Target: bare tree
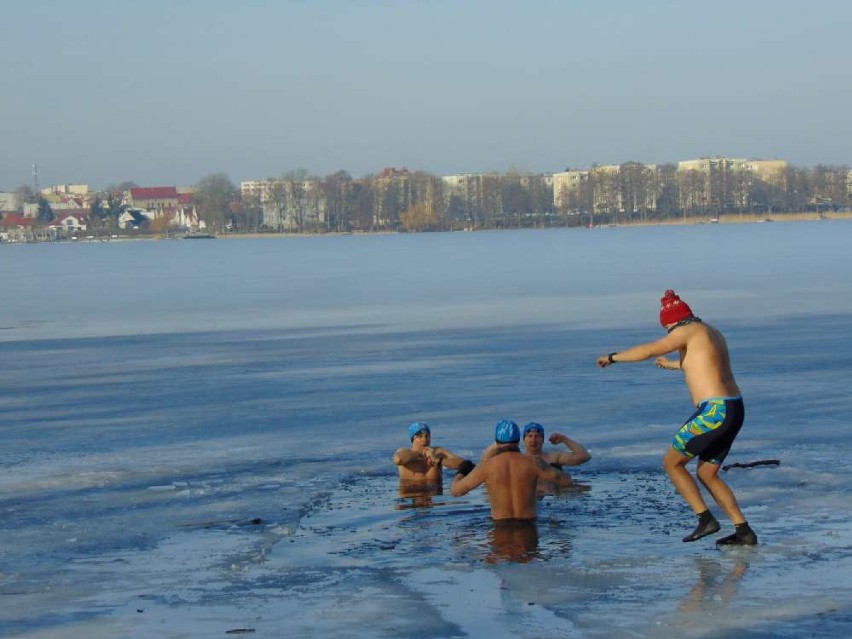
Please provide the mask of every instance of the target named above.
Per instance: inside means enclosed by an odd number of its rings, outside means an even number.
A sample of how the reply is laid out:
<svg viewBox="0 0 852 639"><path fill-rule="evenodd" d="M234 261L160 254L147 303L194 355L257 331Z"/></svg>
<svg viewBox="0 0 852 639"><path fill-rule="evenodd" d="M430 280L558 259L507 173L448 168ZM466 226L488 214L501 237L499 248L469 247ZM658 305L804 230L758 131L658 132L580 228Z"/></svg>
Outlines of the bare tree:
<svg viewBox="0 0 852 639"><path fill-rule="evenodd" d="M414 171L409 176L407 182L407 193L406 210L412 206L421 204L426 205L435 219L434 226L436 230L445 220L445 213L446 209L442 191L442 181L426 172L420 171Z"/></svg>
<svg viewBox="0 0 852 639"><path fill-rule="evenodd" d="M481 200L480 217L483 226L493 228L499 225L498 221L503 219L504 210L502 198L501 177L495 174L487 174L481 176L481 183L480 194Z"/></svg>
<svg viewBox="0 0 852 639"><path fill-rule="evenodd" d="M812 191L811 178L808 171L794 166L788 166L785 172L786 198L787 210L791 212L799 212L805 210L808 202L812 196Z"/></svg>
<svg viewBox="0 0 852 639"><path fill-rule="evenodd" d="M348 192L352 183L352 179L348 172L341 170L322 179L321 187L324 193L326 205L326 229L339 232L345 231L350 229L348 202Z"/></svg>
<svg viewBox="0 0 852 639"><path fill-rule="evenodd" d="M279 178L271 178L266 181L264 196L264 206L274 213L273 225L278 232L283 232L286 220L289 203L289 191L287 183L283 177Z"/></svg>
<svg viewBox="0 0 852 639"><path fill-rule="evenodd" d="M303 232L305 228L305 222L307 202L306 193L306 183L309 174L306 169L301 168L285 172L282 177L288 184L290 205L298 232Z"/></svg>
<svg viewBox="0 0 852 639"><path fill-rule="evenodd" d="M30 204L38 202L39 196L37 192L31 187L27 185L20 185L15 191L16 201L16 205L19 210L23 209L24 204Z"/></svg>
<svg viewBox="0 0 852 639"><path fill-rule="evenodd" d="M677 167L672 164L666 164L658 167L656 174L657 204L656 209L658 217L665 218L674 216L680 211L679 200L680 202L679 185L677 178Z"/></svg>
<svg viewBox="0 0 852 639"><path fill-rule="evenodd" d="M503 222L506 226L513 215L515 219L515 224L519 229L522 225L522 215L528 212L531 208L529 200L528 193L524 188L520 176L514 175L506 175L501 180L501 199L506 220Z"/></svg>
<svg viewBox="0 0 852 639"><path fill-rule="evenodd" d="M718 213L732 210L732 165L731 161L724 158L710 161L709 166L709 202L711 207Z"/></svg>
<svg viewBox="0 0 852 639"><path fill-rule="evenodd" d="M367 177L353 182L347 193L347 209L349 212L349 217L353 230L358 230L362 231L373 230L374 226L374 202L376 194L372 187L373 179L371 175Z"/></svg>
<svg viewBox="0 0 852 639"><path fill-rule="evenodd" d="M651 205L652 190L651 185L651 171L643 164L631 161L620 165L618 173L620 184L622 206L628 217L636 215L643 221L647 221L648 211Z"/></svg>
<svg viewBox="0 0 852 639"><path fill-rule="evenodd" d="M262 197L260 192L249 192L241 195L239 202L239 209L237 215L239 219L239 228L245 231L257 231L263 222L263 214Z"/></svg>
<svg viewBox="0 0 852 639"><path fill-rule="evenodd" d="M835 210L847 204L849 198L848 191L848 181L849 169L845 166L840 167L821 165L815 167L813 171L813 199L817 212Z"/></svg>
<svg viewBox="0 0 852 639"><path fill-rule="evenodd" d="M684 221L690 215L696 215L705 206L706 181L705 176L702 172L695 169L677 172L678 188L680 199L679 205L683 215Z"/></svg>
<svg viewBox="0 0 852 639"><path fill-rule="evenodd" d="M543 226L554 212L553 188L547 184L543 176L539 175L535 175L529 177L528 190L529 198L532 214Z"/></svg>
<svg viewBox="0 0 852 639"><path fill-rule="evenodd" d="M730 204L735 211L742 212L746 207L751 208L754 204L750 196L753 183L757 181L749 171L743 170L735 170L730 177L730 194L731 200Z"/></svg>
<svg viewBox="0 0 852 639"><path fill-rule="evenodd" d="M594 196L593 204L595 213L600 213L608 216L610 223L618 224L618 213L622 208L620 182L618 171L605 167L595 169Z"/></svg>
<svg viewBox="0 0 852 639"><path fill-rule="evenodd" d="M222 173L215 173L202 178L196 187L195 198L197 202L200 217L215 230L220 231L232 226L232 220L233 210L231 204L238 200L237 190L226 174Z"/></svg>

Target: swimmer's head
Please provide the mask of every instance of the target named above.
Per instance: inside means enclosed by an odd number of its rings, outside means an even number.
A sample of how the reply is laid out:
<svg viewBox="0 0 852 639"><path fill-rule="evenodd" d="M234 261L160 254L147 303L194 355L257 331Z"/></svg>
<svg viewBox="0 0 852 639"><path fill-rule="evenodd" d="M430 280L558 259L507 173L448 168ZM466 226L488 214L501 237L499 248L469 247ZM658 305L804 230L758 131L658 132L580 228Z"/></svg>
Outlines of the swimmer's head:
<svg viewBox="0 0 852 639"><path fill-rule="evenodd" d="M429 427L426 423L420 422L415 422L410 425L408 429L409 438L413 442L414 438L422 434L432 435Z"/></svg>
<svg viewBox="0 0 852 639"><path fill-rule="evenodd" d="M517 424L513 421L505 419L497 423L495 427L495 441L500 444L517 443L520 441L520 430Z"/></svg>
<svg viewBox="0 0 852 639"><path fill-rule="evenodd" d="M539 433L543 438L545 433L542 425L536 422L530 422L525 425L523 429L522 436L525 438L527 434L534 431Z"/></svg>

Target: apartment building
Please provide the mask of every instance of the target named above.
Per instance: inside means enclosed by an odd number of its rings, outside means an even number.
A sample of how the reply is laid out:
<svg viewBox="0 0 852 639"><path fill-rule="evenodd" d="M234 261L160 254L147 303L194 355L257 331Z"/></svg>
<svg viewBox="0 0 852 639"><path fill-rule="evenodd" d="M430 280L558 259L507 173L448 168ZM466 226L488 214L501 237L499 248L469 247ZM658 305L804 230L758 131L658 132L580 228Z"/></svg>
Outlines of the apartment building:
<svg viewBox="0 0 852 639"><path fill-rule="evenodd" d="M750 197L755 180L759 180L777 188L786 189L787 162L783 160L752 160L722 157L716 157L679 161L677 168L680 196L679 207L689 210L701 209L714 210L728 210L732 208L747 208L750 204Z"/></svg>
<svg viewBox="0 0 852 639"><path fill-rule="evenodd" d="M279 231L295 231L325 223L327 219L327 202L321 181L308 179L296 179L277 178L264 180L242 181L240 187L243 202L257 203L262 212L264 226Z"/></svg>

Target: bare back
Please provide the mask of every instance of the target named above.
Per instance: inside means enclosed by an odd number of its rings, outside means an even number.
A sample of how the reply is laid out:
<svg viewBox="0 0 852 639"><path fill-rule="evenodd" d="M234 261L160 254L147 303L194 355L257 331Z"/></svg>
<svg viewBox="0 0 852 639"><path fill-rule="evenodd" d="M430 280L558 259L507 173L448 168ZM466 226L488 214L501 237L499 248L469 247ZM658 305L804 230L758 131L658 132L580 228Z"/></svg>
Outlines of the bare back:
<svg viewBox="0 0 852 639"><path fill-rule="evenodd" d="M481 463L467 476L455 479L452 488L452 494L459 497L484 482L490 498L492 518L496 520L513 519L533 520L537 515L537 497L536 486L538 480L549 481L561 486L569 486L573 483L569 477L540 458L509 449L501 451Z"/></svg>
<svg viewBox="0 0 852 639"><path fill-rule="evenodd" d="M516 452L508 452L492 458L489 465L486 486L492 509L492 519L534 519L537 515L537 497L536 488L538 475L536 458Z"/></svg>
<svg viewBox="0 0 852 639"><path fill-rule="evenodd" d="M742 395L733 375L727 344L721 333L713 326L700 322L695 322L674 330L683 331L684 345L680 350L681 365L693 404L697 405L705 399L716 397L733 397Z"/></svg>

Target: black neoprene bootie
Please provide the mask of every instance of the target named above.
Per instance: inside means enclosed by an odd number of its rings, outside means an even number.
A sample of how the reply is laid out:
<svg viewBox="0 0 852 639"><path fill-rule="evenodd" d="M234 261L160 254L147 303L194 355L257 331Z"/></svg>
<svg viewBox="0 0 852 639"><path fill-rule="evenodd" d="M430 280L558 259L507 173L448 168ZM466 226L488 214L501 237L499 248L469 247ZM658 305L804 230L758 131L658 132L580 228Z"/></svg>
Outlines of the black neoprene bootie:
<svg viewBox="0 0 852 639"><path fill-rule="evenodd" d="M757 537L753 530L749 526L748 522L743 522L742 524L736 525L734 534L721 538L716 541L717 545L757 545Z"/></svg>
<svg viewBox="0 0 852 639"><path fill-rule="evenodd" d="M681 540L684 542L692 542L714 533L720 529L719 523L708 509L697 516L699 520L695 529Z"/></svg>

